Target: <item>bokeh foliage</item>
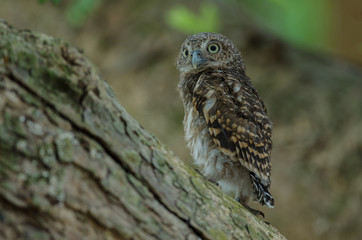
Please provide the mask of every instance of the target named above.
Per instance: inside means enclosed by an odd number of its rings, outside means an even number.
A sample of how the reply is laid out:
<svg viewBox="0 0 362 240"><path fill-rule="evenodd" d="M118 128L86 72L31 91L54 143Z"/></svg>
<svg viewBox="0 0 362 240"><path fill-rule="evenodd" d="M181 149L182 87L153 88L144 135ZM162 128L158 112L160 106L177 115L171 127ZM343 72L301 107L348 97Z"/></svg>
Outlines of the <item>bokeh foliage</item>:
<svg viewBox="0 0 362 240"><path fill-rule="evenodd" d="M220 28L221 24L220 14L216 5L209 3L202 3L198 13L193 12L188 8L182 5L176 6L170 9L169 10L166 16L166 20L167 24L175 29L189 34L193 33L202 32L218 32Z"/></svg>
<svg viewBox="0 0 362 240"><path fill-rule="evenodd" d="M329 43L330 35L330 18L332 10L327 0L306 0L302 1L294 0L243 0L238 3L247 7L249 12L263 25L275 34L292 43L308 47L317 47L322 48ZM222 18L228 16L222 16L216 4L211 1L205 1L200 3L197 12L187 6L181 4L173 6L166 11L165 17L165 21L167 25L176 30L184 33L191 34L199 32L219 32L222 26ZM77 28L82 26L93 12L97 10L102 1L99 0L74 0L66 7L65 14L66 21L73 27ZM55 4L59 4L62 0L38 0L41 4L49 1Z"/></svg>
<svg viewBox="0 0 362 240"><path fill-rule="evenodd" d="M261 0L257 1L251 0L243 0L243 3L247 6L249 11L253 13L262 25L264 25L276 34L288 41L296 44L308 47L322 47L327 44L330 37L331 11L331 4L326 0L306 0L302 1L294 0Z"/></svg>
<svg viewBox="0 0 362 240"><path fill-rule="evenodd" d="M272 32L289 42L307 47L315 47L322 48L329 43L330 35L330 18L332 10L327 0L306 0L302 1L294 0L243 0L240 4L248 8L248 12L252 15L263 25ZM221 16L217 6L209 2L203 2L199 8L199 12L194 12L185 6L181 5L176 6L170 9L167 14L166 19L167 24L175 29L185 33L206 32L216 32L220 30L222 23L222 19L228 16Z"/></svg>
<svg viewBox="0 0 362 240"><path fill-rule="evenodd" d="M81 27L93 12L96 11L101 1L99 0L78 0L74 1L66 7L66 10L65 15L67 23L76 28ZM61 0L49 0L52 4L57 4L61 3ZM38 0L39 3L43 3L47 2L47 0Z"/></svg>
<svg viewBox="0 0 362 240"><path fill-rule="evenodd" d="M82 25L87 19L90 15L92 13L97 9L100 3L100 0L77 0L67 9L66 16L67 21L73 26L78 27Z"/></svg>
<svg viewBox="0 0 362 240"><path fill-rule="evenodd" d="M61 0L49 0L51 2L54 4L58 4ZM42 4L48 1L48 0L38 0L38 2Z"/></svg>

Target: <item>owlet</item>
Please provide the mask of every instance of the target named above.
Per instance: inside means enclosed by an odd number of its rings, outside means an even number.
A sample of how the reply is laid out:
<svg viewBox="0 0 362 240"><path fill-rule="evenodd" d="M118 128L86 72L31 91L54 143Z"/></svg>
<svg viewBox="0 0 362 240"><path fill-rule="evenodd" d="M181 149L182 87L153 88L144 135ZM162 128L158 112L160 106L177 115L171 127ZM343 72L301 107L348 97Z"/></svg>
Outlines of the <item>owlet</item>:
<svg viewBox="0 0 362 240"><path fill-rule="evenodd" d="M267 114L267 110L249 78L245 74L246 67L238 50L231 41L221 34L213 33L200 33L187 38L182 45L176 64L180 72L180 81L178 85L178 91L183 102L185 114L184 121L185 140L193 158L195 164L206 178L218 184L224 192L234 194L234 198L255 214L262 213L247 206L247 202L251 199L269 207L274 207L274 199L270 193L271 155L272 144L271 135L271 122Z"/></svg>

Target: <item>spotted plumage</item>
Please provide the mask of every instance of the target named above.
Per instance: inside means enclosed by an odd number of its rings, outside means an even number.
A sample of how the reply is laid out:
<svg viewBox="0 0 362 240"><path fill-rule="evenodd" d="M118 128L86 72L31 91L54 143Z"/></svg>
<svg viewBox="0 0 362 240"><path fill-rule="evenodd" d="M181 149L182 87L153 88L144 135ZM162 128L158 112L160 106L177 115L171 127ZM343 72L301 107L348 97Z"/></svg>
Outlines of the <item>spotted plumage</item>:
<svg viewBox="0 0 362 240"><path fill-rule="evenodd" d="M178 90L184 105L185 115L184 121L185 139L195 163L199 168L202 174L210 180L218 183L225 192L233 193L236 199L246 206L249 198L269 207L274 207L274 200L269 191L270 187L271 161L270 157L272 145L271 136L271 123L265 105L258 95L250 80L245 74L245 65L237 48L224 35L213 33L200 33L187 38L183 44L177 62L177 67L180 71L180 79Z"/></svg>

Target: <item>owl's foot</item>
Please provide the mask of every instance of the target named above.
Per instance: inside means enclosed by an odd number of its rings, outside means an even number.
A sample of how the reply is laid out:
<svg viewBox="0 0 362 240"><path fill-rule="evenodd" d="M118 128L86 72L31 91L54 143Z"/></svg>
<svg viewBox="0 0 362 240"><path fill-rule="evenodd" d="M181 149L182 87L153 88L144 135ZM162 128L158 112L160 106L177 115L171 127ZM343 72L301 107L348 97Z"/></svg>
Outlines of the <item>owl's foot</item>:
<svg viewBox="0 0 362 240"><path fill-rule="evenodd" d="M244 205L244 207L257 217L259 218L263 218L263 220L265 216L264 213L258 210L252 208L246 205Z"/></svg>
<svg viewBox="0 0 362 240"><path fill-rule="evenodd" d="M264 213L258 210L252 208L248 206L246 202L247 202L247 199L242 197L237 197L235 200L237 201L246 208L246 209L257 217L259 218L263 218L263 220L265 216Z"/></svg>

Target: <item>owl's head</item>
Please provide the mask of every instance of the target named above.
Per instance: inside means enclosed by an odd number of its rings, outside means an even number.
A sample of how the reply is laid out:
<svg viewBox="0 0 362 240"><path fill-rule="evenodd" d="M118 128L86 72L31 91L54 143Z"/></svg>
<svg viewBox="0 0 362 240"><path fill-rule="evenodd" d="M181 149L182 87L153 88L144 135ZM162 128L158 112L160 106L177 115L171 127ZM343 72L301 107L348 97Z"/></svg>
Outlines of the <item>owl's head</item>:
<svg viewBox="0 0 362 240"><path fill-rule="evenodd" d="M235 46L229 39L222 35L217 33L200 33L195 35L189 36L184 42L181 47L179 55L177 61L176 65L181 73L186 73L199 72L209 67L224 68L240 68L245 70L245 66L242 58L238 50Z"/></svg>

